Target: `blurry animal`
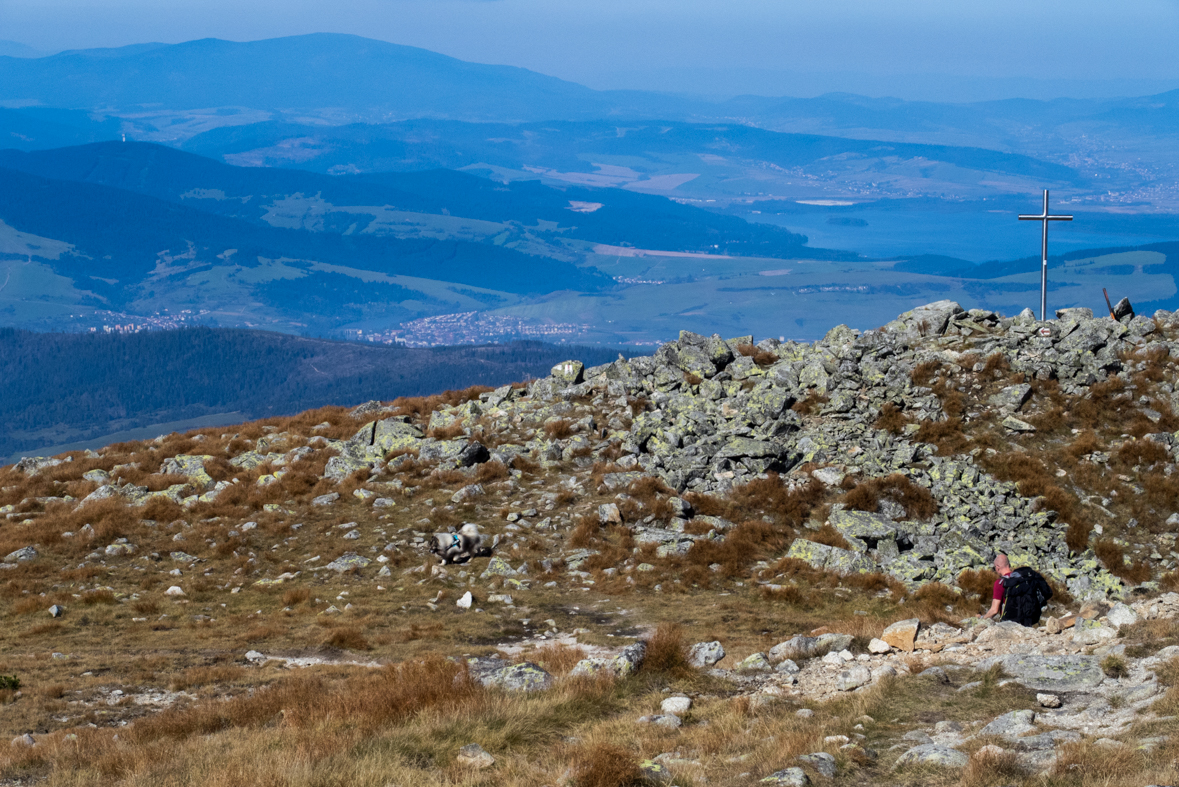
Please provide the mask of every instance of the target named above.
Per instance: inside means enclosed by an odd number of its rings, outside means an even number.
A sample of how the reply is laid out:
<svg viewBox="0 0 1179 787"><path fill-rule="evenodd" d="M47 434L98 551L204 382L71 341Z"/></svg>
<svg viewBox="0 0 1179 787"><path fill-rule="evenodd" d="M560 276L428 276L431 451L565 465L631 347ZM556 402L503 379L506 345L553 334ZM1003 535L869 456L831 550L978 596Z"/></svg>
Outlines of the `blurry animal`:
<svg viewBox="0 0 1179 787"><path fill-rule="evenodd" d="M435 533L432 538L430 552L439 556L442 564L451 564L464 563L475 557L490 557L492 553L492 547L484 545L483 538L475 524L465 523L457 533Z"/></svg>

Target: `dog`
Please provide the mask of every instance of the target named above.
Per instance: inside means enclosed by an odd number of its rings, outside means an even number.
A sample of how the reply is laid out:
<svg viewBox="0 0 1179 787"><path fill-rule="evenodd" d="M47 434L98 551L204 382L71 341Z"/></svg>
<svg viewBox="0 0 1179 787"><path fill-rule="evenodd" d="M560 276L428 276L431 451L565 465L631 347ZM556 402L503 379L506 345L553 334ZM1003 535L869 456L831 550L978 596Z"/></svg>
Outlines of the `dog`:
<svg viewBox="0 0 1179 787"><path fill-rule="evenodd" d="M475 524L465 523L457 533L435 533L432 538L430 549L431 553L438 555L443 565L465 563L476 557L490 557L492 553L492 548L483 544L483 538Z"/></svg>

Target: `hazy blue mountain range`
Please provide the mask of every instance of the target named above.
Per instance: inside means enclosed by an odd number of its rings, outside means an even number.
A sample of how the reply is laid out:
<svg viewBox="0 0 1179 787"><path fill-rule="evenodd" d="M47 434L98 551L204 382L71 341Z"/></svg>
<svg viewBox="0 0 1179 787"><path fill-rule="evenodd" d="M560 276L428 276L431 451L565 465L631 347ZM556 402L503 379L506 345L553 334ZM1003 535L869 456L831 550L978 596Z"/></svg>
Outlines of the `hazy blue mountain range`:
<svg viewBox="0 0 1179 787"><path fill-rule="evenodd" d="M423 49L339 34L313 34L241 43L208 38L174 45L145 44L113 49L70 51L39 59L0 58L0 101L37 102L42 105L92 109L102 107L189 110L213 107L245 107L278 111L328 110L353 119L395 119L425 116L504 121L596 117L616 113L649 113L660 105L658 97L621 91L605 93L520 68L469 63Z"/></svg>
<svg viewBox="0 0 1179 787"><path fill-rule="evenodd" d="M635 92L598 91L519 69L468 63L410 47L326 34L238 44L214 40L68 52L36 59L1 57L0 116L0 322L19 326L83 328L139 323L264 326L286 331L409 338L422 343L540 335L607 344L646 343L689 330L814 338L835 323L873 324L924 301L949 296L969 305L1015 312L1038 301L1037 227L1015 221L1015 213L1038 210L1040 189L1052 188L1054 209L1076 213L1076 223L1054 227L1050 304L1101 306L1101 286L1137 302L1164 303L1176 295L1170 242L1179 238L1179 192L1172 173L1176 93L1145 98L940 104L832 95L811 99L744 97L723 101Z"/></svg>

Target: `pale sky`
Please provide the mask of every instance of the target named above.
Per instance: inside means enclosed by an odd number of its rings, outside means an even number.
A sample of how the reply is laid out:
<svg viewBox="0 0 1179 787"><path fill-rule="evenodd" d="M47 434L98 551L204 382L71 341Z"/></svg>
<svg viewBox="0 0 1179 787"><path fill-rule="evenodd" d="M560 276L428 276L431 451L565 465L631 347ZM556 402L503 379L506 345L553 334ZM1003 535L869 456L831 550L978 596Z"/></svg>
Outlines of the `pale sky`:
<svg viewBox="0 0 1179 787"><path fill-rule="evenodd" d="M592 0L65 0L0 0L0 38L51 51L158 41L173 43L210 36L240 41L312 32L345 32L426 48L466 60L515 65L600 88L634 87L685 91L803 95L833 90L919 98L942 92L977 92L1031 96L1145 93L1179 86L1179 59L1173 52L1179 36L1179 3L1175 0L1069 0L947 2L940 0Z"/></svg>

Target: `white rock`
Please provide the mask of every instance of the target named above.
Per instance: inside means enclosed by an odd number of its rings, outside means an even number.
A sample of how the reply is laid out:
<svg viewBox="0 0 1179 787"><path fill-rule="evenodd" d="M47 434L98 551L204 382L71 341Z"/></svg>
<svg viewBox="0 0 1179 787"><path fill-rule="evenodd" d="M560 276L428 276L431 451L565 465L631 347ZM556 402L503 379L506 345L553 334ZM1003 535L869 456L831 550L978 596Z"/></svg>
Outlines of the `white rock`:
<svg viewBox="0 0 1179 787"><path fill-rule="evenodd" d="M1037 693L1036 698L1041 707L1050 708L1060 708L1062 703L1058 695L1043 693Z"/></svg>
<svg viewBox="0 0 1179 787"><path fill-rule="evenodd" d="M467 590L456 602L456 606L462 609L471 609L473 602L473 597L471 592Z"/></svg>
<svg viewBox="0 0 1179 787"><path fill-rule="evenodd" d="M664 699L661 704L661 711L666 714L672 714L677 716L681 716L691 708L692 700L687 697L676 696Z"/></svg>
<svg viewBox="0 0 1179 787"><path fill-rule="evenodd" d="M1130 607L1121 603L1116 603L1106 616L1109 624L1116 627L1126 625L1131 625L1139 621L1139 615Z"/></svg>
<svg viewBox="0 0 1179 787"><path fill-rule="evenodd" d="M891 650L891 646L886 642L878 638L873 638L868 645L869 652L875 654L883 654L887 653Z"/></svg>
<svg viewBox="0 0 1179 787"><path fill-rule="evenodd" d="M495 759L478 744L470 744L461 748L456 758L458 764L478 769L490 767L495 764Z"/></svg>
<svg viewBox="0 0 1179 787"><path fill-rule="evenodd" d="M163 594L167 596L178 597L182 597L186 595L184 591L178 586L173 585L169 587Z"/></svg>

